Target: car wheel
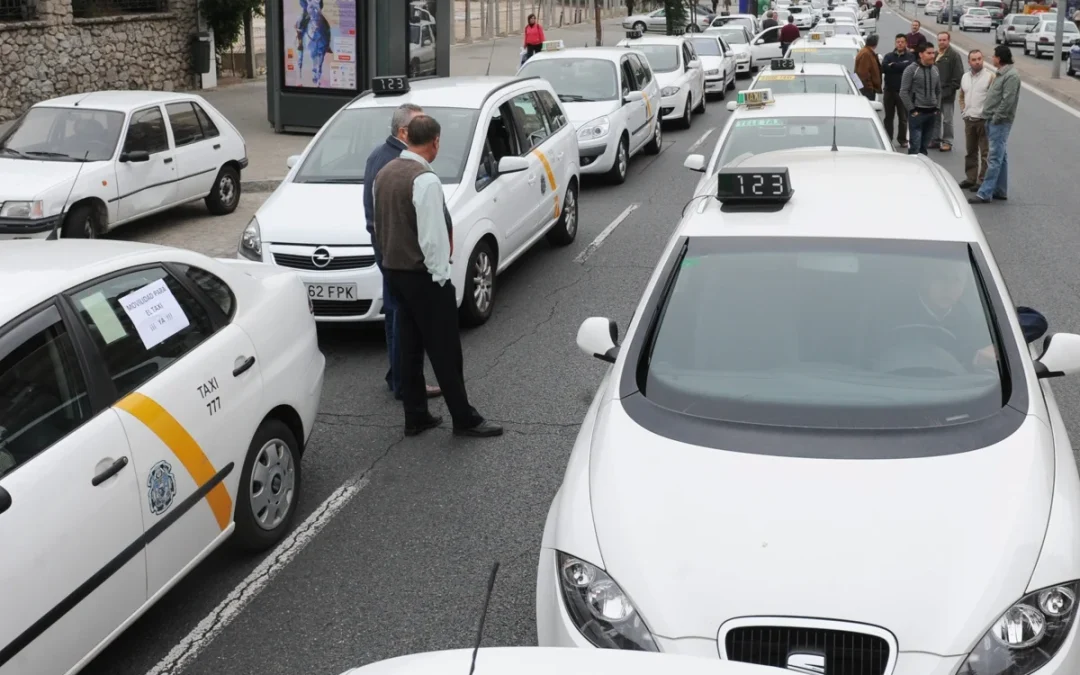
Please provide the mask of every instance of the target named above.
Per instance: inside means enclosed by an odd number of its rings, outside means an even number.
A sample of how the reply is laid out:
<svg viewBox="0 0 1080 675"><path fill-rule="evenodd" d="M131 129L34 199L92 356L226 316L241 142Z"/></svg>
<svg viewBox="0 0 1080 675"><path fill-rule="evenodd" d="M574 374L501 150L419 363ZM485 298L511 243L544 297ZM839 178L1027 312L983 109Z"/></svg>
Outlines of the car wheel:
<svg viewBox="0 0 1080 675"><path fill-rule="evenodd" d="M727 76L725 72L721 78L721 83L722 85L720 89L716 94L717 99L722 100L726 99L727 83Z"/></svg>
<svg viewBox="0 0 1080 675"><path fill-rule="evenodd" d="M613 164L607 175L609 182L617 185L625 182L627 176L629 159L628 139L625 134L620 139L616 151L616 156Z"/></svg>
<svg viewBox="0 0 1080 675"><path fill-rule="evenodd" d="M1030 55L1030 51L1028 47L1026 41L1023 48L1023 51L1024 55Z"/></svg>
<svg viewBox="0 0 1080 675"><path fill-rule="evenodd" d="M62 238L73 238L94 239L102 230L97 211L91 204L81 204L70 210L64 219L60 234Z"/></svg>
<svg viewBox="0 0 1080 675"><path fill-rule="evenodd" d="M684 112L680 121L680 126L685 129L691 128L692 120L691 97L690 93L688 92L686 101L684 105Z"/></svg>
<svg viewBox="0 0 1080 675"><path fill-rule="evenodd" d="M1067 69L1067 75L1071 76L1075 76L1076 72L1070 61L1070 64Z"/></svg>
<svg viewBox="0 0 1080 675"><path fill-rule="evenodd" d="M298 442L289 427L280 420L272 418L262 421L251 442L241 471L234 518L236 525L233 541L241 548L252 551L268 549L282 539L288 529L296 511L301 484L301 467Z"/></svg>
<svg viewBox="0 0 1080 675"><path fill-rule="evenodd" d="M577 183L572 181L567 189L563 204L563 208L558 221L552 230L546 236L549 243L558 246L567 246L575 240L578 228L578 216Z"/></svg>
<svg viewBox="0 0 1080 675"><path fill-rule="evenodd" d="M239 203L241 192L241 185L239 172L231 166L224 166L220 171L210 193L205 199L206 206L212 215L226 215L235 211Z"/></svg>
<svg viewBox="0 0 1080 675"><path fill-rule="evenodd" d="M995 44L998 45L1002 44L1001 38L995 32Z"/></svg>
<svg viewBox="0 0 1080 675"><path fill-rule="evenodd" d="M644 22L636 22L633 26L633 30L638 31L644 34L648 28Z"/></svg>
<svg viewBox="0 0 1080 675"><path fill-rule="evenodd" d="M495 257L488 242L480 240L470 256L466 270L463 300L460 311L463 322L469 326L480 326L490 318L494 304L496 286Z"/></svg>
<svg viewBox="0 0 1080 675"><path fill-rule="evenodd" d="M704 114L706 111L707 102L706 101L706 97L703 89L700 102L698 106L694 110L695 113L700 114Z"/></svg>
<svg viewBox="0 0 1080 675"><path fill-rule="evenodd" d="M726 89L728 91L734 90L736 87L736 80L739 74L735 73L732 77L731 81L727 84Z"/></svg>
<svg viewBox="0 0 1080 675"><path fill-rule="evenodd" d="M655 122L654 137L645 145L644 152L651 155L655 155L660 153L662 146L662 124L658 118Z"/></svg>
<svg viewBox="0 0 1080 675"><path fill-rule="evenodd" d="M696 33L701 32L700 27L695 24L688 24L685 32L692 33Z"/></svg>

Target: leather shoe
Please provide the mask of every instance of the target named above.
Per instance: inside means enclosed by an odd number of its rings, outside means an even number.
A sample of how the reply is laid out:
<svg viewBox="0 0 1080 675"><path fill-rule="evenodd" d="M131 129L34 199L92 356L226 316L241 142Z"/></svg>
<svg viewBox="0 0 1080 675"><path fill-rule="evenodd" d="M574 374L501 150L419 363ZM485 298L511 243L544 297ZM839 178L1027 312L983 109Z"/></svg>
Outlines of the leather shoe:
<svg viewBox="0 0 1080 675"><path fill-rule="evenodd" d="M961 189L968 189L972 188L975 184L975 182L970 180L965 179L958 184Z"/></svg>
<svg viewBox="0 0 1080 675"><path fill-rule="evenodd" d="M407 436L416 436L425 431L439 426L442 422L442 417L434 416L429 414L426 419L422 419L411 423L406 423L404 434Z"/></svg>
<svg viewBox="0 0 1080 675"><path fill-rule="evenodd" d="M976 195L968 198L968 204L985 204L990 203L990 200L985 200Z"/></svg>
<svg viewBox="0 0 1080 675"><path fill-rule="evenodd" d="M1007 201L1007 196L1001 195L993 195L993 200Z"/></svg>
<svg viewBox="0 0 1080 675"><path fill-rule="evenodd" d="M460 428L454 427L453 434L457 436L482 437L490 437L501 436L503 433L503 427L485 420L475 426L467 428Z"/></svg>

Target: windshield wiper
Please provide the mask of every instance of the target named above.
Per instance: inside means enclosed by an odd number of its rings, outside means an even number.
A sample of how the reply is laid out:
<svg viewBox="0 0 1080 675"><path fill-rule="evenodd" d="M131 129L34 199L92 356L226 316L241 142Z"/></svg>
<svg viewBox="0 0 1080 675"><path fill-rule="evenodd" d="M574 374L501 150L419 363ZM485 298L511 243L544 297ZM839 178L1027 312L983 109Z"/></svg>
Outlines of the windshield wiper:
<svg viewBox="0 0 1080 675"><path fill-rule="evenodd" d="M301 183L326 184L363 184L363 177L359 178L328 178L306 179L295 181Z"/></svg>
<svg viewBox="0 0 1080 675"><path fill-rule="evenodd" d="M4 147L0 148L0 152L8 154L13 155L22 159L27 159L28 157L23 153L17 150L10 148Z"/></svg>
<svg viewBox="0 0 1080 675"><path fill-rule="evenodd" d="M69 155L65 153L45 151L27 151L23 154L30 156L37 157L45 157L62 159L70 161L82 162L86 160Z"/></svg>
<svg viewBox="0 0 1080 675"><path fill-rule="evenodd" d="M559 99L564 102L585 102L593 100L580 95L570 94L558 94Z"/></svg>

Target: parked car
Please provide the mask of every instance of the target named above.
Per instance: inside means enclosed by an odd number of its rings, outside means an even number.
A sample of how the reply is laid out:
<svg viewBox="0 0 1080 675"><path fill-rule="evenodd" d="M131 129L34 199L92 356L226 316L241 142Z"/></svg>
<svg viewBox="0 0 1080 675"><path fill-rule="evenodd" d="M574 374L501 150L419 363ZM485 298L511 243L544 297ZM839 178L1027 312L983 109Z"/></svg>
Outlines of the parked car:
<svg viewBox="0 0 1080 675"><path fill-rule="evenodd" d="M1056 37L1056 21L1049 21L1044 20L1025 34L1024 50L1025 56L1034 53L1036 58L1053 55ZM1063 27L1063 48L1062 59L1069 58L1069 47L1080 43L1080 31L1074 23L1066 21Z"/></svg>
<svg viewBox="0 0 1080 675"><path fill-rule="evenodd" d="M1005 15L1005 4L1000 0L979 0L978 7L985 9L989 12L992 22L995 27L1001 23Z"/></svg>
<svg viewBox="0 0 1080 675"><path fill-rule="evenodd" d="M1067 71L1068 76L1075 76L1078 70L1080 70L1080 45L1073 45L1070 50Z"/></svg>
<svg viewBox="0 0 1080 675"><path fill-rule="evenodd" d="M1039 24L1040 20L1037 15L1008 14L997 27L995 31L995 43L1008 45L1023 44L1026 32Z"/></svg>
<svg viewBox="0 0 1080 675"><path fill-rule="evenodd" d="M928 0L927 4L925 5L923 14L927 16L937 16L942 10L944 3L940 0Z"/></svg>
<svg viewBox="0 0 1080 675"><path fill-rule="evenodd" d="M648 13L632 15L623 20L622 25L625 30L636 30L643 33L650 32L667 33L667 23L666 10L662 8ZM716 15L710 7L703 5L685 7L689 22L685 29L690 32L700 32L711 25Z"/></svg>
<svg viewBox="0 0 1080 675"><path fill-rule="evenodd" d="M992 21L988 10L978 7L968 7L965 12L960 18L959 24L960 31L979 30L986 32L990 32L993 27Z"/></svg>

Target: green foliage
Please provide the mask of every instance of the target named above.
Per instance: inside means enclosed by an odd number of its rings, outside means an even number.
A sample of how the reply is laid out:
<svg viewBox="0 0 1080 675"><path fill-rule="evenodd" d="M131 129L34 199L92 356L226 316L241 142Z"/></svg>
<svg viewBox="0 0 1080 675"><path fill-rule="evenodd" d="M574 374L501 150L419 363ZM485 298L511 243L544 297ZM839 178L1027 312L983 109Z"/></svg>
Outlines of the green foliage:
<svg viewBox="0 0 1080 675"><path fill-rule="evenodd" d="M664 0L665 15L668 35L682 35L685 31L689 18L685 0Z"/></svg>
<svg viewBox="0 0 1080 675"><path fill-rule="evenodd" d="M212 28L214 35L215 47L218 52L224 52L241 37L243 30L243 23L245 14L250 11L254 16L263 16L263 0L200 0L200 10L207 24Z"/></svg>

